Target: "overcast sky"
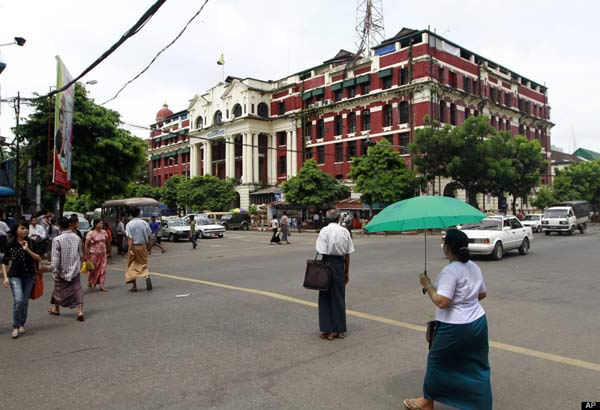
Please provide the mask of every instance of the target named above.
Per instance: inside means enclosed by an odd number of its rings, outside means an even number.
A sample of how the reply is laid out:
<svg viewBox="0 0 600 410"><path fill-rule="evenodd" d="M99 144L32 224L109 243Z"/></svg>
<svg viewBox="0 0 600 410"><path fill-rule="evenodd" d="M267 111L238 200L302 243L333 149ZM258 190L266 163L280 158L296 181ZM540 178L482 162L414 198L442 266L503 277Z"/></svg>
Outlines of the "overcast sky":
<svg viewBox="0 0 600 410"><path fill-rule="evenodd" d="M593 0L507 0L499 1L463 0L431 0L425 3L394 0L383 0L386 37L391 37L403 27L424 29L429 26L447 39L548 87L553 122L552 143L570 152L574 145L600 152L600 135L595 124L599 108L600 82L598 78L600 26L596 21L600 11L600 3ZM356 0L210 0L203 12L176 43L160 57L148 71L107 106L118 111L126 123L149 126L165 101L173 111L185 109L192 96L215 85L222 78L221 67L215 64L222 51L225 58L225 75L275 80L318 64L336 54L340 48L353 50L355 46ZM8 99L20 91L22 96L31 96L33 92L44 93L56 82L55 56L60 55L73 76L77 75L111 45L141 16L155 0L54 0L0 0L0 43L10 42L15 35L28 39L25 47L11 46L0 48L0 60L8 65L0 76L1 96ZM205 0L168 0L143 29L85 77L84 81L97 80L99 84L87 86L92 98L101 103L113 96L122 85L140 71L164 45L171 41L189 19L200 7ZM15 123L14 110L3 102L0 115L0 134L12 138L10 129ZM131 129L138 136L147 138L147 131ZM23 117L29 112L24 106Z"/></svg>

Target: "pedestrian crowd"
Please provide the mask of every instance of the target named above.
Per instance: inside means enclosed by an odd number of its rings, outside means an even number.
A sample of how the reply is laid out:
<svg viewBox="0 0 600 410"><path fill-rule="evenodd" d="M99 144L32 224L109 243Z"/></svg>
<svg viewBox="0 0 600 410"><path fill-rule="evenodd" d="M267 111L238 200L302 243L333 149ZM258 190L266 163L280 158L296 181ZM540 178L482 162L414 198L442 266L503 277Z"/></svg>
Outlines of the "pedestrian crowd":
<svg viewBox="0 0 600 410"><path fill-rule="evenodd" d="M490 379L488 328L486 314L480 302L488 295L481 270L470 258L467 236L459 230L449 229L443 239L443 252L449 262L438 275L434 284L426 274L420 274L420 284L435 307L435 321L428 323L429 350L421 397L403 400L404 408L411 410L434 410L434 401L461 409L492 410L492 393ZM79 230L77 217L55 219L50 212L25 222L17 222L10 230L6 222L0 221L0 251L3 255L2 268L5 287L11 289L13 297L13 323L11 335L15 339L25 333L29 301L36 292L36 281L41 279L40 272L51 271L54 283L48 311L49 315L61 315L61 308L77 309L77 321L84 321L84 304L81 283L81 273L87 274L87 287L106 292L106 272L107 260L111 255L112 230L100 220L94 220L91 229L84 238ZM314 213L312 223L320 229L315 247L329 273L329 285L318 292L318 309L319 337L326 341L345 339L347 335L346 308L346 288L350 280L350 256L355 250L352 237L352 214L341 215L334 208L322 215ZM153 290L148 265L148 256L155 245L165 252L160 243L160 223L153 217L151 225L140 217L140 208L130 209L132 219L126 224L117 218L115 229L118 253L128 256L125 280L132 292L138 292L137 281L144 280L148 291ZM284 211L280 219L273 217L271 221L271 244L289 243L291 221ZM191 245L196 248L195 221L191 220L190 236Z"/></svg>

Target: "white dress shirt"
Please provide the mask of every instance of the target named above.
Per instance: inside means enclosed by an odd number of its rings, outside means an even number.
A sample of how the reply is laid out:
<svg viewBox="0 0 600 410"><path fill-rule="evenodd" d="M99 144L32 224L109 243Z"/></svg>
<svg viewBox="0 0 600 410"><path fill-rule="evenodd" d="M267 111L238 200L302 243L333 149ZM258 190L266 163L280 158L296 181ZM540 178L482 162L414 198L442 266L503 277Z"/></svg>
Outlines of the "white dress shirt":
<svg viewBox="0 0 600 410"><path fill-rule="evenodd" d="M478 295L487 291L486 289L481 270L473 261L468 261L467 263L453 262L444 267L438 276L436 283L437 293L453 301L446 309L436 308L436 320L446 323L457 324L465 324L473 322L483 316L485 312L479 301Z"/></svg>
<svg viewBox="0 0 600 410"><path fill-rule="evenodd" d="M330 223L320 231L316 244L316 248L317 252L323 255L332 255L343 256L354 252L355 251L352 240L348 231L348 230L342 227L337 223Z"/></svg>
<svg viewBox="0 0 600 410"><path fill-rule="evenodd" d="M30 225L29 228L29 235L28 233L29 238L39 237L39 239L45 239L46 237L46 232L43 226L42 226L38 224L36 226Z"/></svg>

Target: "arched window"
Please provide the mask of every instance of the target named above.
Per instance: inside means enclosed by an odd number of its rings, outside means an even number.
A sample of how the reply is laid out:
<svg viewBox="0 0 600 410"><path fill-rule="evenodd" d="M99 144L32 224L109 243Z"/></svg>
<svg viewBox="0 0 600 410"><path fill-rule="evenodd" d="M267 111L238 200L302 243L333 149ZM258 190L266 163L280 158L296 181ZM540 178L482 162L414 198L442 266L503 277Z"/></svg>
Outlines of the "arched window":
<svg viewBox="0 0 600 410"><path fill-rule="evenodd" d="M268 118L269 114L269 111L268 106L266 103L262 102L258 104L257 109L258 116L262 118Z"/></svg>
<svg viewBox="0 0 600 410"><path fill-rule="evenodd" d="M222 123L222 112L219 110L217 110L214 115L214 125L221 125Z"/></svg>
<svg viewBox="0 0 600 410"><path fill-rule="evenodd" d="M334 123L334 135L342 135L343 133L342 117L341 115L337 115L335 118Z"/></svg>
<svg viewBox="0 0 600 410"><path fill-rule="evenodd" d="M200 116L199 115L196 119L195 123L195 127L196 129L200 129L203 128L203 118Z"/></svg>
<svg viewBox="0 0 600 410"><path fill-rule="evenodd" d="M401 101L400 104L399 108L400 114L400 122L401 124L405 124L409 122L409 105L408 101Z"/></svg>
<svg viewBox="0 0 600 410"><path fill-rule="evenodd" d="M235 104L232 111L233 113L233 117L236 118L240 117L242 114L242 108L240 104Z"/></svg>
<svg viewBox="0 0 600 410"><path fill-rule="evenodd" d="M347 117L348 125L348 132L351 133L357 132L356 131L356 115L354 112L350 112Z"/></svg>
<svg viewBox="0 0 600 410"><path fill-rule="evenodd" d="M393 113L392 106L388 104L384 106L382 111L383 113L383 121L384 127L391 127L393 124Z"/></svg>
<svg viewBox="0 0 600 410"><path fill-rule="evenodd" d="M362 131L367 131L371 129L370 116L370 110L366 110L361 113L361 127Z"/></svg>
<svg viewBox="0 0 600 410"><path fill-rule="evenodd" d="M456 106L453 102L450 107L450 124L452 125L456 125Z"/></svg>

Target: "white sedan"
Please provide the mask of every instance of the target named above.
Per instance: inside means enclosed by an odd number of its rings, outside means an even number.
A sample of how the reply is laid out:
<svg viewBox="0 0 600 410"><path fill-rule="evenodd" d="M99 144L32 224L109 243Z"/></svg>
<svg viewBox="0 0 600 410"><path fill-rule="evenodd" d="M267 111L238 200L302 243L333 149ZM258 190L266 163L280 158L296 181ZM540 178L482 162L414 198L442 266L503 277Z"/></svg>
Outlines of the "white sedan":
<svg viewBox="0 0 600 410"><path fill-rule="evenodd" d="M204 238L223 238L225 231L225 227L219 224L215 220L199 215L195 215L197 216L193 216L196 222L196 226L197 236ZM191 216L193 215L189 215L184 219L189 226Z"/></svg>
<svg viewBox="0 0 600 410"><path fill-rule="evenodd" d="M524 227L516 217L512 216L507 216L486 218L482 220L481 224L467 225L462 226L462 230L467 236L469 240L469 250L471 254L476 254L489 255L496 260L500 260L506 251L513 250L518 250L521 255L526 255L529 251L531 242L533 239L533 233L531 227Z"/></svg>

